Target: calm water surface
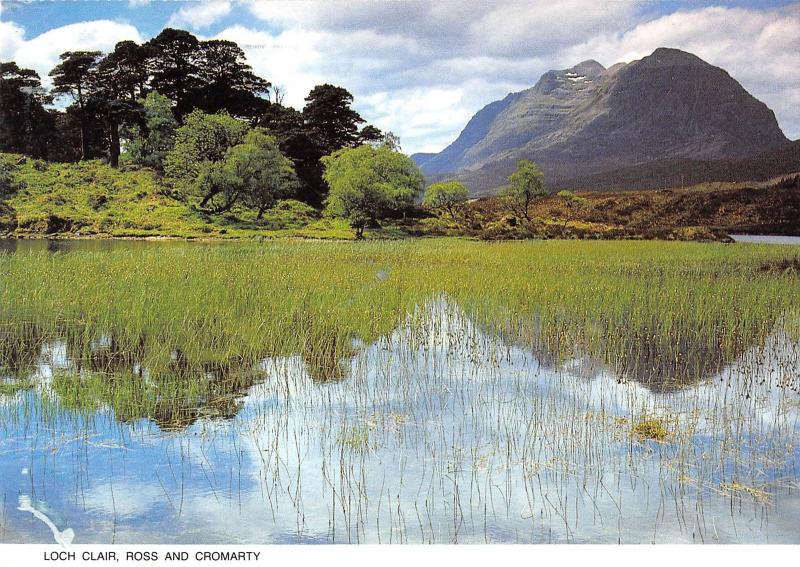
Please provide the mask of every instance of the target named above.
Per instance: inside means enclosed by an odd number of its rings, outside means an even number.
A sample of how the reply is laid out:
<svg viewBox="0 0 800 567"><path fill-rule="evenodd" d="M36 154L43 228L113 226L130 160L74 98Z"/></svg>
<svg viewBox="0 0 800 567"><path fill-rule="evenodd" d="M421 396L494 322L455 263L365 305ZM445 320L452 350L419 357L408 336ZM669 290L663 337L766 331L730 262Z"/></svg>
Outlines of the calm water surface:
<svg viewBox="0 0 800 567"><path fill-rule="evenodd" d="M776 244L785 244L800 245L800 236L780 236L758 235L740 235L732 234L731 236L736 242L745 243Z"/></svg>
<svg viewBox="0 0 800 567"><path fill-rule="evenodd" d="M800 394L800 345L780 332L743 350L736 359L710 365L701 380L680 387L648 382L641 367L633 377L619 374L590 357L578 356L565 360L515 344L479 326L445 298L421 307L390 335L373 344L353 343L353 356L320 370L299 356L268 358L245 376L210 370L205 378L214 394L188 408L163 399L150 374L134 359L117 357L111 337L93 342L88 355L76 355L64 341L35 345L34 363L0 370L0 542L125 543L626 543L743 542L800 543ZM59 385L66 380L85 380L100 367L109 370L108 379L134 380L150 397L147 411L99 396L66 400ZM649 418L664 424L668 434L663 441L642 438L633 427ZM74 246L103 246L111 243L87 241Z"/></svg>
<svg viewBox="0 0 800 567"><path fill-rule="evenodd" d="M798 346L777 335L700 383L680 389L656 390L620 379L592 360L576 358L551 367L531 352L484 333L455 309L442 301L377 344L359 346L340 379L322 383L311 376L300 357L263 360L257 383L178 418L171 414L131 420L99 404L92 412L59 404L51 386L57 373L81 374L62 343L44 345L27 389L0 395L0 489L3 500L2 541L101 543L116 542L149 543L544 542L800 542L800 501L798 489ZM661 418L671 433L663 443L635 437L630 426L645 414ZM31 512L42 512L53 524L49 526ZM229 401L235 405L231 416L222 415Z"/></svg>

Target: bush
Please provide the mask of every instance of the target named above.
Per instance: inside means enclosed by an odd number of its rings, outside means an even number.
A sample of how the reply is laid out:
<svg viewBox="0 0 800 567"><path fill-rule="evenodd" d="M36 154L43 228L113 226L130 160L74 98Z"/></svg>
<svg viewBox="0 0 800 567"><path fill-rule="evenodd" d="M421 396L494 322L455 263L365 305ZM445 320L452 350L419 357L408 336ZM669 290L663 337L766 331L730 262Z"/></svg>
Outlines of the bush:
<svg viewBox="0 0 800 567"><path fill-rule="evenodd" d="M19 188L19 184L18 184L9 170L0 163L0 199L4 199L9 197L16 193Z"/></svg>
<svg viewBox="0 0 800 567"><path fill-rule="evenodd" d="M17 215L14 208L7 204L0 202L0 232L9 233L17 229L18 224Z"/></svg>
<svg viewBox="0 0 800 567"><path fill-rule="evenodd" d="M108 201L108 197L104 194L90 194L87 198L88 203L91 208L96 211L104 207Z"/></svg>
<svg viewBox="0 0 800 567"><path fill-rule="evenodd" d="M643 420L635 425L632 430L634 435L642 439L649 439L661 442L667 438L668 432L661 421L657 419L652 418Z"/></svg>

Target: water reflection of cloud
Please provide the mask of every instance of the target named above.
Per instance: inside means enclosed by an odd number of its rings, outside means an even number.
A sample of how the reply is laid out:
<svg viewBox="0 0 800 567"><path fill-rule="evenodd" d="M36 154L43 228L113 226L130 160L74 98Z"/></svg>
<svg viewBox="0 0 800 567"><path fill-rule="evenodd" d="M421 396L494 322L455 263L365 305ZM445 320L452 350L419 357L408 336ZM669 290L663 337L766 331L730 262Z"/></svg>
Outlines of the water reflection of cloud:
<svg viewBox="0 0 800 567"><path fill-rule="evenodd" d="M121 479L117 484L108 482L95 485L84 492L83 497L86 507L89 511L112 517L139 516L145 516L158 504L164 503L165 495L163 489L148 483L132 481L128 479Z"/></svg>
<svg viewBox="0 0 800 567"><path fill-rule="evenodd" d="M774 386L784 378L798 375L797 360L784 356L798 345L773 336L764 348L750 350L705 381L665 392L633 380L624 381L609 368L580 358L544 366L533 351L483 331L454 307L440 306L417 327L413 319L373 345L357 345L342 361L348 368L346 380L317 382L302 355L265 360L263 381L249 389L238 412L226 420L203 416L184 429L166 432L155 425L117 424L107 413L94 415L102 439L92 439L87 470L86 511L80 535L86 537L87 525L106 525L116 516L113 533L125 541L255 542L389 541L401 535L411 541L531 542L560 541L691 542L703 517L716 523L705 535L724 541L797 541L798 495L781 492L777 510L757 501L731 514L731 494L721 494L720 484L730 480L730 461L738 459L736 473L764 484L765 490L779 490L782 470L766 471L770 457L791 468L798 455L772 452L775 444L796 438L797 409L779 405L797 394ZM647 414L671 419L686 435L660 445L635 439L627 428L615 426L615 417L635 418ZM106 442L123 430L125 467L112 466ZM753 423L760 437L749 443L741 423ZM59 473L75 474L63 457ZM770 521L757 525L752 520L766 515ZM106 527L98 539L111 536ZM56 483L47 490L65 490Z"/></svg>

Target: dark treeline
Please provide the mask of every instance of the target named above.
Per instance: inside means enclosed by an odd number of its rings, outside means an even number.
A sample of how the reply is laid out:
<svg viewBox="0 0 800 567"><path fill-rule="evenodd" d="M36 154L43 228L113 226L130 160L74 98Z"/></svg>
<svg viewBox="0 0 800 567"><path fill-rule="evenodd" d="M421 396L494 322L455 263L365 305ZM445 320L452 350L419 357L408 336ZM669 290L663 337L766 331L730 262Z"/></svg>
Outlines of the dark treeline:
<svg viewBox="0 0 800 567"><path fill-rule="evenodd" d="M118 167L123 147L147 154L137 163L159 169L163 166L163 155L171 149L173 131L183 125L191 113L224 114L244 122L250 128L261 128L276 140L281 153L291 160L298 181L295 196L317 206L323 202L326 190L320 159L340 149L384 140L383 132L365 122L351 106L353 97L346 89L328 84L316 86L308 95L302 111L283 105L283 92L268 81L254 74L241 48L234 42L223 40L201 41L187 31L168 28L143 45L130 41L119 42L111 54L92 51L68 51L62 54L60 63L49 72L53 89L45 89L36 71L21 68L14 62L0 63L0 152L19 153L43 160L66 162L101 158ZM167 99L174 128L151 110L159 105L158 100L148 96L155 93ZM68 100L65 110L54 107L55 99Z"/></svg>

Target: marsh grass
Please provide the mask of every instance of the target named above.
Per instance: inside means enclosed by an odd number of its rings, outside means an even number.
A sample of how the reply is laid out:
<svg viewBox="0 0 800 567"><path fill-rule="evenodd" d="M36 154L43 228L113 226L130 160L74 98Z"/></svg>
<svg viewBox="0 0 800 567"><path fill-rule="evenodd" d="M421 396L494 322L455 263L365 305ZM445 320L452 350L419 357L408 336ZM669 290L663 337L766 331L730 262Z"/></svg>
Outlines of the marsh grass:
<svg viewBox="0 0 800 567"><path fill-rule="evenodd" d="M591 533L605 541L660 541L678 532L690 540L726 539L703 514L736 526L741 517L764 527L793 525L772 508L795 482L800 295L794 275L761 270L794 254L789 247L618 242L534 242L491 244L439 239L435 241L347 243L287 242L240 245L170 245L106 251L0 255L0 372L10 380L30 380L36 389L0 416L0 426L11 432L34 430L27 421L43 426L37 448L66 447L64 430L92 449L105 419L121 430L119 445L132 445L133 431L158 447L155 483L175 518L181 518L193 481L220 506L219 516L257 517L299 537L327 528L322 541L579 541ZM77 479L74 500L83 500L84 480ZM640 535L644 520L652 534ZM251 444L252 462L242 456Z"/></svg>
<svg viewBox="0 0 800 567"><path fill-rule="evenodd" d="M648 439L660 442L666 441L669 433L660 419L650 418L652 419L644 419L635 424L632 429L632 433L636 436L642 439Z"/></svg>
<svg viewBox="0 0 800 567"><path fill-rule="evenodd" d="M132 359L155 375L254 365L266 357L301 352L322 380L343 378L337 362L350 356L353 339L368 343L390 332L417 306L442 295L461 306L478 324L510 341L538 349L545 356L561 360L583 351L613 365L625 376L668 389L697 381L752 345L762 342L782 321L790 321L785 331L797 334L798 283L795 277L763 271L765 263L778 264L791 256L786 248L666 243L597 242L537 242L490 244L442 240L409 242L347 243L286 242L245 245L171 246L97 252L0 254L0 363L13 367L29 363L44 341L65 340L73 358L95 360L100 355L129 368ZM112 347L96 349L100 340L108 340Z"/></svg>

